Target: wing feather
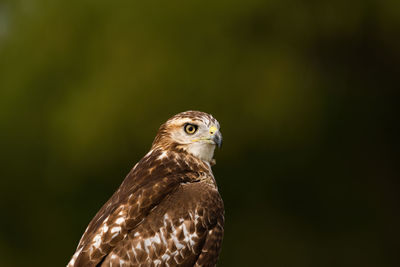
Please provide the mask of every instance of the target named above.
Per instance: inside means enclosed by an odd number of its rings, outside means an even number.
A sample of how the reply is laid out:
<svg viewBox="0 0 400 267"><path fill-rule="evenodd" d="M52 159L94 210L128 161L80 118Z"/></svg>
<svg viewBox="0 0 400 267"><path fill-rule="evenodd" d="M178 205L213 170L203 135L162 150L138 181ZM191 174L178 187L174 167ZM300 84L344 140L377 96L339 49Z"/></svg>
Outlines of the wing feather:
<svg viewBox="0 0 400 267"><path fill-rule="evenodd" d="M125 239L116 246L106 257L102 266L140 266L182 266L215 266L219 253L222 241L224 220L223 213L223 203L216 189L209 185L202 182L197 183L181 184L169 197L164 199L149 216L147 216L141 224L127 235Z"/></svg>
<svg viewBox="0 0 400 267"><path fill-rule="evenodd" d="M125 238L128 232L137 226L164 198L178 187L180 183L188 181L193 178L183 172L172 175L168 171L167 165L161 163L156 166L152 166L153 171L150 173L147 168L142 167L143 159L128 175L120 187L104 205L92 220L80 241L76 253L68 266L96 266L115 246L119 242Z"/></svg>

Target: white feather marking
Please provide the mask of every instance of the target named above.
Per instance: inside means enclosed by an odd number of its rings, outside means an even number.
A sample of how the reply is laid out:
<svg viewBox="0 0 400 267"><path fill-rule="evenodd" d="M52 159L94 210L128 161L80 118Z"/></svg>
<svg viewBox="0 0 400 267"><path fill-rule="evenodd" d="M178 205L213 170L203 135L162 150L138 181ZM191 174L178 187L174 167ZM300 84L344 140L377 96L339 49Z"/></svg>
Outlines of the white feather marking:
<svg viewBox="0 0 400 267"><path fill-rule="evenodd" d="M153 237L150 237L146 239L144 239L144 242L145 246L149 246L153 243L157 243L160 244L161 242L160 236L157 232Z"/></svg>
<svg viewBox="0 0 400 267"><path fill-rule="evenodd" d="M176 233L176 228L175 228L173 223L171 221L171 228L174 233Z"/></svg>
<svg viewBox="0 0 400 267"><path fill-rule="evenodd" d="M167 225L167 220L169 219L168 214L165 214L164 217L163 221L165 228Z"/></svg>
<svg viewBox="0 0 400 267"><path fill-rule="evenodd" d="M101 235L99 234L97 234L94 238L93 240L94 242L93 246L97 248L99 248L101 243Z"/></svg>
<svg viewBox="0 0 400 267"><path fill-rule="evenodd" d="M144 239L144 246L146 247L151 245L151 241L148 239Z"/></svg>
<svg viewBox="0 0 400 267"><path fill-rule="evenodd" d="M187 232L186 226L187 225L183 224L182 225L183 232L185 237L189 235L188 230Z"/></svg>
<svg viewBox="0 0 400 267"><path fill-rule="evenodd" d="M163 261L166 261L171 257L167 254L163 254L165 255L161 255L163 256L161 257Z"/></svg>
<svg viewBox="0 0 400 267"><path fill-rule="evenodd" d="M116 221L117 224L122 224L125 220L125 218L121 217L119 217Z"/></svg>
<svg viewBox="0 0 400 267"><path fill-rule="evenodd" d="M167 157L167 152L165 151L164 150L158 158L160 160Z"/></svg>
<svg viewBox="0 0 400 267"><path fill-rule="evenodd" d="M195 241L192 239L195 237L197 237L197 235L195 231L193 234L191 234L188 232L185 224L182 225L185 238L184 241L188 243L191 247L195 245Z"/></svg>
<svg viewBox="0 0 400 267"><path fill-rule="evenodd" d="M132 251L134 255L135 258L135 260L137 256L136 251L133 245L132 246Z"/></svg>
<svg viewBox="0 0 400 267"><path fill-rule="evenodd" d="M121 227L117 226L118 227L114 227L111 229L111 233L119 232L121 229Z"/></svg>
<svg viewBox="0 0 400 267"><path fill-rule="evenodd" d="M111 229L111 233L115 233L112 235L112 238L115 238L120 233L121 227L117 226L119 227L114 227Z"/></svg>
<svg viewBox="0 0 400 267"><path fill-rule="evenodd" d="M177 248L179 250L183 248L184 248L184 244L183 246L179 241L176 236L176 231L173 231L175 232L171 234L171 236L175 245Z"/></svg>
<svg viewBox="0 0 400 267"><path fill-rule="evenodd" d="M190 239L190 234L188 232L186 228L186 225L184 224L182 224L182 226L184 237L184 242L188 243L191 238Z"/></svg>
<svg viewBox="0 0 400 267"><path fill-rule="evenodd" d="M164 236L164 234L162 230L160 230L160 234L162 241L165 246L167 246L167 241Z"/></svg>
<svg viewBox="0 0 400 267"><path fill-rule="evenodd" d="M147 254L149 254L149 249L148 248L151 244L151 242L147 239L145 239L144 242L144 248Z"/></svg>
<svg viewBox="0 0 400 267"><path fill-rule="evenodd" d="M176 256L178 253L178 251L175 251L171 253L171 256Z"/></svg>

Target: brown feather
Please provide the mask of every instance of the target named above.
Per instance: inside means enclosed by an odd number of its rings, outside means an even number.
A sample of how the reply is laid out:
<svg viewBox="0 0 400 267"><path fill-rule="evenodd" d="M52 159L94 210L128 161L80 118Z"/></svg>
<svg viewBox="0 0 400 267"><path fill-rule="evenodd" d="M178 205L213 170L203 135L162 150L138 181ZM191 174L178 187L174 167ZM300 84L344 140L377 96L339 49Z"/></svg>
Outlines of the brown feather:
<svg viewBox="0 0 400 267"><path fill-rule="evenodd" d="M202 266L215 266L222 241L223 234L224 212L223 203L218 191L211 169L210 164L199 159L179 148L179 144L174 143L168 135L172 121L182 118L186 118L215 120L211 115L200 112L184 112L173 117L161 126L149 153L139 161L129 173L119 188L103 206L92 220L87 228L80 241L76 251L68 266Z"/></svg>

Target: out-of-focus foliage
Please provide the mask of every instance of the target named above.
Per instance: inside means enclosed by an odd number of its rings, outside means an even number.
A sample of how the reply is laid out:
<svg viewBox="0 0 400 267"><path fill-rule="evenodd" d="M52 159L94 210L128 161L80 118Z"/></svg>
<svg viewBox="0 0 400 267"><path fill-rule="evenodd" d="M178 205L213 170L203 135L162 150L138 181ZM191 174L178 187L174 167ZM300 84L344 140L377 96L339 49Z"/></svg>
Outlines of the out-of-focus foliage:
<svg viewBox="0 0 400 267"><path fill-rule="evenodd" d="M90 219L118 186L127 172L148 150L159 125L173 114L192 108L212 113L221 122L225 146L216 154L218 163L214 170L226 207L226 233L219 266L397 266L399 242L399 183L395 172L398 156L396 104L395 90L399 85L400 47L400 1L279 1L275 0L219 1L87 1L3 0L0 4L0 128L1 165L0 194L0 266L62 266L67 263Z"/></svg>

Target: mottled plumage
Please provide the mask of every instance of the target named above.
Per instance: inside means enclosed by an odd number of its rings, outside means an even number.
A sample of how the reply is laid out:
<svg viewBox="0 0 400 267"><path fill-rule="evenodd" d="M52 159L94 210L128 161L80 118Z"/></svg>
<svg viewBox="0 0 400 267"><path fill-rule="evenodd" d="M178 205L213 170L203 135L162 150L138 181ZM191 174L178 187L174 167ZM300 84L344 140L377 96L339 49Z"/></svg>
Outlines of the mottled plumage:
<svg viewBox="0 0 400 267"><path fill-rule="evenodd" d="M78 266L215 266L217 261L223 237L224 209L211 168L214 148L223 141L219 129L219 124L211 115L196 111L188 111L176 115L161 126L150 150L132 169L119 188L105 204L91 221L80 241L76 251L67 267Z"/></svg>

